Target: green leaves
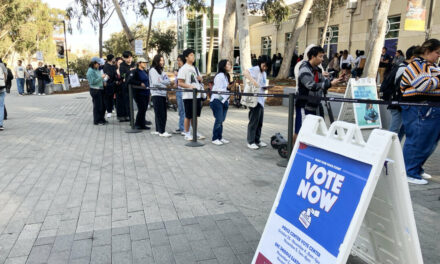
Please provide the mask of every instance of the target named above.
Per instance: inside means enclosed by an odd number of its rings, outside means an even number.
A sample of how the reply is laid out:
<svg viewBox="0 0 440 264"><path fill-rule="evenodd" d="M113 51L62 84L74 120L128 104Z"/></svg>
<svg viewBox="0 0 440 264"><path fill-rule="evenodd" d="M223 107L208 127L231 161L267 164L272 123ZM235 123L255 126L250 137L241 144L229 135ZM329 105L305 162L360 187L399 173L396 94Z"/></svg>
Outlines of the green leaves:
<svg viewBox="0 0 440 264"><path fill-rule="evenodd" d="M172 30L168 29L168 30L164 32L157 30L153 30L149 44L150 49L156 49L157 53L160 54L165 54L169 56L176 44L176 32Z"/></svg>

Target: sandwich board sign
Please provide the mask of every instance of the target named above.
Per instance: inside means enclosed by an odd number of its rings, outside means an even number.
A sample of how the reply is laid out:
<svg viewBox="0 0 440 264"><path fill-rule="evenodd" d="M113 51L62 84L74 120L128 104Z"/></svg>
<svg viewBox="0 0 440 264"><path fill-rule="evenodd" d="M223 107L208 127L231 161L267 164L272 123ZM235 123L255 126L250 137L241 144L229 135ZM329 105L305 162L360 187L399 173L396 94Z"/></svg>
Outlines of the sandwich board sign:
<svg viewBox="0 0 440 264"><path fill-rule="evenodd" d="M341 106L340 111L338 116L338 120L345 121L352 123L356 123L361 129L382 128L380 113L379 109L379 105L374 104L354 103L345 103L343 102ZM348 83L345 93L344 98L367 99L378 100L377 93L376 83L374 79L370 78L362 78L358 80L351 78Z"/></svg>
<svg viewBox="0 0 440 264"><path fill-rule="evenodd" d="M360 128L355 125L340 121L334 122L328 130L322 117L307 115L298 137L273 206L252 262L254 264L345 264L351 252L369 263L406 264L419 264L423 262L409 192L400 144L396 134L391 132L377 129L372 132L368 141L364 142Z"/></svg>

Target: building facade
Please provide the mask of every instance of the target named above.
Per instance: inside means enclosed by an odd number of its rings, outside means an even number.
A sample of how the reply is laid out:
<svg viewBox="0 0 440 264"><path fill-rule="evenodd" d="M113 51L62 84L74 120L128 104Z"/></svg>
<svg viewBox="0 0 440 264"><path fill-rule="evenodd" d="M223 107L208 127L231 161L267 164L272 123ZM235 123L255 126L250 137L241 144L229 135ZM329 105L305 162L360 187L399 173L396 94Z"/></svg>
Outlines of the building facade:
<svg viewBox="0 0 440 264"><path fill-rule="evenodd" d="M355 5L347 1L347 5L336 9L330 20L329 29L326 40L325 50L329 51L330 55L338 51L347 49L352 55L357 50L366 50L374 11L375 0L358 0ZM284 54L285 45L291 36L291 32L294 26L295 18L291 18L287 21L282 23L278 26L266 23L261 20L250 25L251 52L258 56L263 54L271 56L276 53ZM388 48L388 52L394 56L395 51L399 49L405 52L407 48L413 45L420 45L425 39L425 32L407 31L404 30L404 23L406 16L408 0L392 0L388 17L387 32L384 45ZM297 43L299 53L302 53L307 46L311 44L320 44L325 21L320 19L317 15L311 13ZM432 16L431 38L435 38L440 39L440 10L440 5L434 5ZM426 9L429 10L429 1L426 1L428 5Z"/></svg>
<svg viewBox="0 0 440 264"><path fill-rule="evenodd" d="M180 55L185 49L190 48L195 51L196 61L195 63L201 72L205 73L207 66L207 58L209 49L210 37L210 21L209 16L205 13L201 13L190 11L183 7L179 9L177 16L177 49ZM222 24L224 13L214 12L214 49L211 66L212 72L216 71L218 60L219 36L221 36L222 28Z"/></svg>

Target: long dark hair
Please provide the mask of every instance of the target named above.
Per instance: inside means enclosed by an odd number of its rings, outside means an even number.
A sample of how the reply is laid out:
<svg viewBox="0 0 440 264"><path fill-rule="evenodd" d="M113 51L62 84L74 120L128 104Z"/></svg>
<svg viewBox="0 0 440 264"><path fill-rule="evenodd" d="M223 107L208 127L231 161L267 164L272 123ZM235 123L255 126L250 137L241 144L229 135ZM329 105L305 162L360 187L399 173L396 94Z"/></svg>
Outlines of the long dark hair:
<svg viewBox="0 0 440 264"><path fill-rule="evenodd" d="M426 41L422 44L423 45L417 47L415 51L416 54L420 54L422 55L426 52L432 52L440 48L440 40L436 39L430 39Z"/></svg>
<svg viewBox="0 0 440 264"><path fill-rule="evenodd" d="M228 80L228 83L232 82L231 81L230 76L228 71L226 71L226 64L228 64L228 60L221 60L218 64L218 71L216 75L217 77L217 74L222 73L225 75Z"/></svg>
<svg viewBox="0 0 440 264"><path fill-rule="evenodd" d="M154 56L152 64L152 67L156 69L156 71L160 74L162 74L163 68L160 64L161 57L162 58L164 57L160 54L158 54Z"/></svg>
<svg viewBox="0 0 440 264"><path fill-rule="evenodd" d="M99 62L92 62L89 64L89 68L90 68L94 69L94 65L98 63Z"/></svg>

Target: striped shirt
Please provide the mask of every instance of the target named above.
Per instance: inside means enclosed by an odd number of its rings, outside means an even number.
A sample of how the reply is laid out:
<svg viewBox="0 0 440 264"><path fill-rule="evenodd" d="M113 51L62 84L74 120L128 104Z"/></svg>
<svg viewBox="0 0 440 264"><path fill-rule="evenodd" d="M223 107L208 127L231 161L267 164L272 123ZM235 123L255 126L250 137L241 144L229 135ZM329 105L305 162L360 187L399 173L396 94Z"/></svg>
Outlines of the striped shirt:
<svg viewBox="0 0 440 264"><path fill-rule="evenodd" d="M401 81L400 86L403 96L403 100L408 101L440 101L440 68L436 64L432 64L428 62L422 58L415 58L406 68Z"/></svg>

